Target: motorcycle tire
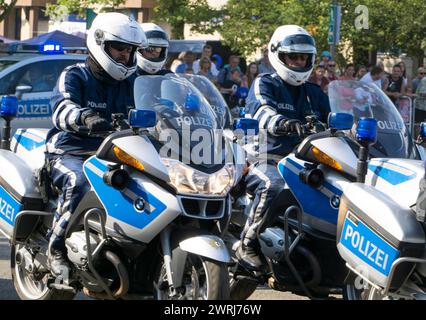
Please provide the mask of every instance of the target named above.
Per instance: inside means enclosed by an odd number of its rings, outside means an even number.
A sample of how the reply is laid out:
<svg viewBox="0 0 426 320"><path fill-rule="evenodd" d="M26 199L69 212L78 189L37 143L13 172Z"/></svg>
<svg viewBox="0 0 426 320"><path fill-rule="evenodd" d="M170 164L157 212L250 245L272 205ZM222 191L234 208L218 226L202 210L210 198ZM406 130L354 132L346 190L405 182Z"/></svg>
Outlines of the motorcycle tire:
<svg viewBox="0 0 426 320"><path fill-rule="evenodd" d="M343 288L343 299L346 300L386 300L389 298L382 295L374 288L370 286L366 286L365 288L361 289L357 289L355 285L351 283L352 284L346 284Z"/></svg>
<svg viewBox="0 0 426 320"><path fill-rule="evenodd" d="M46 283L43 281L37 281L30 275L24 270L18 266L15 262L16 257L15 252L19 249L19 245L12 245L11 250L11 271L13 283L16 291L21 300L71 300L75 297L75 293L72 292L48 288ZM44 279L47 277L45 275Z"/></svg>
<svg viewBox="0 0 426 320"><path fill-rule="evenodd" d="M183 286L186 290L179 299L192 299L215 300L225 300L229 299L229 285L227 267L225 263L214 261L198 255L192 254L188 254L185 270L184 280ZM157 299L162 300L173 299L168 294L168 289L161 290L162 285L161 284L166 282L165 277L165 267L162 259L158 266L155 279L156 283L154 283L155 292L154 294ZM207 284L205 289L200 288L201 295L199 292L194 294L194 290L190 290L193 281L197 284ZM194 277L198 275L199 273L201 277L194 281ZM197 272L201 269L203 269L201 273ZM190 292L193 292L192 297Z"/></svg>

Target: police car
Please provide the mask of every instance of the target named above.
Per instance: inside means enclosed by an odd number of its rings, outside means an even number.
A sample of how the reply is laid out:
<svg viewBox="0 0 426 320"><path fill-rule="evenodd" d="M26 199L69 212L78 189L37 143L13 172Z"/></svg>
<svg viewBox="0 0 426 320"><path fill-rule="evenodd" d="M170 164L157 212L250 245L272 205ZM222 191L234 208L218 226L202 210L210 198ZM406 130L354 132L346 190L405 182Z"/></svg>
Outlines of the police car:
<svg viewBox="0 0 426 320"><path fill-rule="evenodd" d="M19 98L18 117L12 123L12 128L49 128L52 126L51 119L52 111L49 102L56 82L64 68L73 64L86 61L87 55L81 54L65 54L60 45L54 44L50 44L39 46L18 44L0 45L0 97L4 95L15 95ZM2 120L0 125L3 126Z"/></svg>

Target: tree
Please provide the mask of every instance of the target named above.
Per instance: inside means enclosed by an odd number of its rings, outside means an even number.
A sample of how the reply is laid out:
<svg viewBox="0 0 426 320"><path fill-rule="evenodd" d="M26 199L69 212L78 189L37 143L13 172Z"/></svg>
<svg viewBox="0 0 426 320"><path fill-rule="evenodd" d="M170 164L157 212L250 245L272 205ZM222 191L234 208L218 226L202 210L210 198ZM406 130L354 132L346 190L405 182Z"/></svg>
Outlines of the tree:
<svg viewBox="0 0 426 320"><path fill-rule="evenodd" d="M18 0L0 0L0 22L4 20L10 12L11 10L15 5L17 1Z"/></svg>
<svg viewBox="0 0 426 320"><path fill-rule="evenodd" d="M172 34L173 38L182 39L184 38L184 27L186 23L191 25L191 30L206 33L211 33L214 31L219 19L222 14L222 10L218 9L214 9L210 7L206 0L190 1L192 0L157 0L154 9L155 15L154 20L157 22L164 22L170 24L172 28Z"/></svg>
<svg viewBox="0 0 426 320"><path fill-rule="evenodd" d="M68 14L72 13L76 13L81 16L85 16L86 12L86 9L95 9L99 12L106 11L110 11L117 7L121 4L125 2L125 0L57 0L57 4L46 4L46 13L51 19L56 20L63 20Z"/></svg>
<svg viewBox="0 0 426 320"><path fill-rule="evenodd" d="M424 0L408 0L404 1L390 0L362 0L366 12L357 12L356 10L360 3L352 0L337 0L338 4L342 6L342 15L339 51L343 51L348 46L354 49L353 61L365 63L368 61L368 52L373 53L377 51L388 52L396 52L403 51L411 55L422 56L424 43L424 34L426 34L426 4ZM252 53L260 46L268 42L273 31L277 26L285 24L296 24L306 28L315 37L318 53L328 48L327 38L329 25L329 11L332 0L248 0L244 1L234 0L229 0L226 6L222 25L218 28L225 41L233 48L247 55ZM363 13L367 13L368 28L356 26L356 21L360 19Z"/></svg>
<svg viewBox="0 0 426 320"><path fill-rule="evenodd" d="M244 55L248 55L252 53L258 48L269 41L270 37L277 26L283 24L296 24L297 20L298 7L294 5L296 1L292 0L247 0L243 1L235 0L229 0L224 9L224 14L222 22L218 29L227 44L234 50Z"/></svg>

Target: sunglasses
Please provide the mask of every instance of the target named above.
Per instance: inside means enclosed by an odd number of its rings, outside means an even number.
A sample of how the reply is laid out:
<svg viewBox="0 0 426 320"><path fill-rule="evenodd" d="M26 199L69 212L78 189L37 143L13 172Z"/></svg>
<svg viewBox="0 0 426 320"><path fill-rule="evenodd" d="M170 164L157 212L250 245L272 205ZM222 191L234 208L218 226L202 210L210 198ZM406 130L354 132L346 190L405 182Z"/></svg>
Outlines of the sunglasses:
<svg viewBox="0 0 426 320"><path fill-rule="evenodd" d="M301 60L306 61L308 58L308 54L292 53L287 53L286 56L291 60Z"/></svg>
<svg viewBox="0 0 426 320"><path fill-rule="evenodd" d="M337 65L333 64L328 64L329 67L335 67Z"/></svg>
<svg viewBox="0 0 426 320"><path fill-rule="evenodd" d="M162 47L158 47L150 46L141 50L144 50L146 52L151 53L155 52L160 53L162 51Z"/></svg>
<svg viewBox="0 0 426 320"><path fill-rule="evenodd" d="M134 47L131 45L119 42L110 42L109 44L111 48L120 52L125 51L129 52L130 53L133 49Z"/></svg>
<svg viewBox="0 0 426 320"><path fill-rule="evenodd" d="M420 72L419 75L425 75L426 73L424 72Z"/></svg>

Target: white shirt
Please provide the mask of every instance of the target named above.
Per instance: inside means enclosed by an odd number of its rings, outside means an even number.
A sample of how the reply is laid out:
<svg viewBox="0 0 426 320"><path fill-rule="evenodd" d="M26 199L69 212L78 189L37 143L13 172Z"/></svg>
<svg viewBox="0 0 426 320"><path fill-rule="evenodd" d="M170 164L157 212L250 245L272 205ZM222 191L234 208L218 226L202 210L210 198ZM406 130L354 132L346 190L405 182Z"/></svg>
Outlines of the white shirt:
<svg viewBox="0 0 426 320"><path fill-rule="evenodd" d="M220 73L219 72L216 67L216 65L212 62L211 61L210 71L214 77L218 77L216 76ZM193 66L192 66L194 74L198 74L199 70L200 59L196 59L198 60L194 61Z"/></svg>
<svg viewBox="0 0 426 320"><path fill-rule="evenodd" d="M373 83L377 85L380 90L381 88L381 81L380 79L376 80L373 80L371 76L371 73L369 72L363 76L360 80L360 81L367 83Z"/></svg>

